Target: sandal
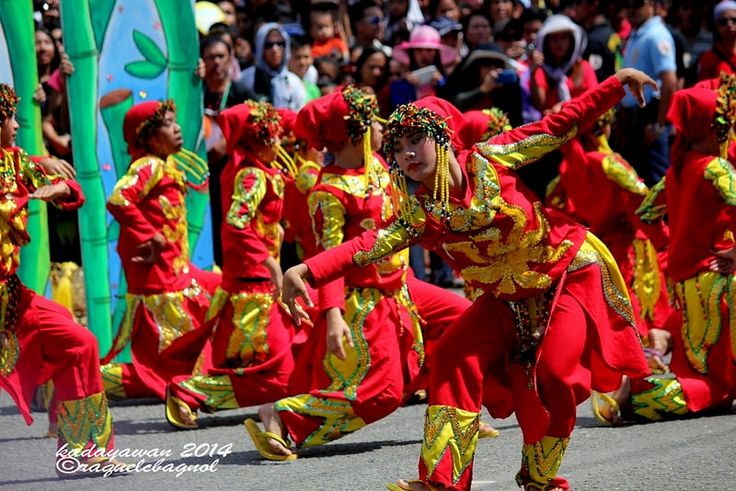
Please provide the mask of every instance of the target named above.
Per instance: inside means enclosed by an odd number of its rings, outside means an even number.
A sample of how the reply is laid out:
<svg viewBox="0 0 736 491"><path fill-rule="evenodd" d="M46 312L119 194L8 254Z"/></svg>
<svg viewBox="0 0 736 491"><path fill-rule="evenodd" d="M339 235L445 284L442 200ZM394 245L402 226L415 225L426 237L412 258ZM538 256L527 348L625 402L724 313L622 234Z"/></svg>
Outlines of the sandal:
<svg viewBox="0 0 736 491"><path fill-rule="evenodd" d="M410 486L413 484L420 484L428 491L437 491L437 488L434 487L421 480L412 480L407 482ZM392 482L387 484L386 488L390 491L406 491L410 488L404 488L396 483Z"/></svg>
<svg viewBox="0 0 736 491"><path fill-rule="evenodd" d="M197 414L191 410L188 404L176 397L172 395L170 391L167 391L165 409L166 419L170 425L177 429L186 430L196 429L199 427L196 421L197 419ZM185 409L188 413L189 417L193 423L188 423L183 420L180 413L180 409Z"/></svg>
<svg viewBox="0 0 736 491"><path fill-rule="evenodd" d="M593 415L602 424L610 427L619 425L616 420L620 420L620 407L617 401L608 394L592 391L591 394L591 403ZM604 415L604 411L608 411L608 410L612 411L610 419Z"/></svg>
<svg viewBox="0 0 736 491"><path fill-rule="evenodd" d="M260 430L257 424L254 420L249 418L244 421L244 425L258 453L265 459L275 461L291 461L298 458L297 454L293 453L289 455L280 454L273 452L268 444L267 440L271 439L284 446L287 450L291 446L280 436L271 432Z"/></svg>
<svg viewBox="0 0 736 491"><path fill-rule="evenodd" d="M500 432L494 428L489 424L481 421L479 425L478 436L479 439L484 438L495 438L499 436Z"/></svg>

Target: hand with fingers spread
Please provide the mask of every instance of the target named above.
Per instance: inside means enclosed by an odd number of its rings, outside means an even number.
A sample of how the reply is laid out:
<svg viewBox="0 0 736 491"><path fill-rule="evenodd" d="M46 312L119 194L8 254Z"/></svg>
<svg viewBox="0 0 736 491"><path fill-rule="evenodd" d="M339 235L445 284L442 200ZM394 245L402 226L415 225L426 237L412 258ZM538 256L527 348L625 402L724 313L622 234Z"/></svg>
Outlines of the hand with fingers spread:
<svg viewBox="0 0 736 491"><path fill-rule="evenodd" d="M616 73L616 76L622 85L627 85L631 93L638 103L640 107L644 107L647 104L644 96L644 87L648 85L652 87L656 91L658 87L657 84L651 77L640 71L632 68L624 68Z"/></svg>
<svg viewBox="0 0 736 491"><path fill-rule="evenodd" d="M155 235L146 241L140 244L137 248L138 255L131 258L131 261L135 263L146 264L153 264L158 260L165 244L166 240L162 233L156 233Z"/></svg>
<svg viewBox="0 0 736 491"><path fill-rule="evenodd" d="M297 302L298 297L302 298L308 307L313 307L313 303L309 295L306 285L306 280L310 274L308 267L303 263L287 270L283 277L282 295L282 299L289 309L291 315L297 325L300 325L302 319L309 320L309 316Z"/></svg>
<svg viewBox="0 0 736 491"><path fill-rule="evenodd" d="M70 189L67 184L63 182L58 182L60 183L40 187L34 192L29 195L29 199L39 199L48 202L69 196L70 194Z"/></svg>
<svg viewBox="0 0 736 491"><path fill-rule="evenodd" d="M723 274L733 274L736 270L736 246L729 249L718 251L714 251L713 256L709 264L709 270Z"/></svg>
<svg viewBox="0 0 736 491"><path fill-rule="evenodd" d="M344 320L340 308L333 308L328 310L326 315L327 327L326 343L327 351L342 360L347 360L347 355L344 346L346 343L350 348L354 347L354 342L349 327ZM344 337L345 343L342 342Z"/></svg>
<svg viewBox="0 0 736 491"><path fill-rule="evenodd" d="M54 175L59 176L65 179L76 179L76 172L73 166L64 160L53 157L47 157L39 161L39 163L48 175Z"/></svg>

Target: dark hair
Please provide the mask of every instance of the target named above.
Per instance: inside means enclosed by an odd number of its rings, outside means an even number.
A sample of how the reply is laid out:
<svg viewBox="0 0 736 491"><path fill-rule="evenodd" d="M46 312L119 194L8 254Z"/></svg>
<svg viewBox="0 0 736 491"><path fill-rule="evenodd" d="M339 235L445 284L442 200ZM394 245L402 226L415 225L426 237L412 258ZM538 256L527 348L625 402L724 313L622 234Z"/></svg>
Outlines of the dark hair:
<svg viewBox="0 0 736 491"><path fill-rule="evenodd" d="M221 35L226 34L230 36L234 40L238 36L237 27L228 25L222 22L218 22L211 25L210 29L208 34L219 34Z"/></svg>
<svg viewBox="0 0 736 491"><path fill-rule="evenodd" d="M201 40L200 45L200 56L204 58L204 52L209 48L214 45L218 43L222 43L227 47L229 54L232 54L233 48L223 37L221 33L210 33Z"/></svg>
<svg viewBox="0 0 736 491"><path fill-rule="evenodd" d="M509 42L516 41L523 39L524 30L523 28L523 24L520 19L511 19L496 36L498 40Z"/></svg>
<svg viewBox="0 0 736 491"><path fill-rule="evenodd" d="M523 25L529 22L536 21L544 22L547 18L547 12L533 6L528 8L524 9L519 19Z"/></svg>
<svg viewBox="0 0 736 491"><path fill-rule="evenodd" d="M42 27L35 27L35 33L41 32L48 36L51 40L52 44L54 48L54 54L50 63L50 73L53 73L59 66L61 61L61 57L59 49L57 42L48 30ZM40 70L40 67L37 68Z"/></svg>
<svg viewBox="0 0 736 491"><path fill-rule="evenodd" d="M306 46L310 46L310 44L305 36L299 36L295 35L290 37L290 46L292 54L296 51Z"/></svg>
<svg viewBox="0 0 736 491"><path fill-rule="evenodd" d="M460 22L461 22L463 33L465 36L469 27L470 21L472 17L482 17L488 21L489 25L492 29L493 25L492 21L487 13L481 10L473 10L467 15L461 18Z"/></svg>
<svg viewBox="0 0 736 491"><path fill-rule="evenodd" d="M362 20L365 16L365 12L367 9L376 7L380 9L383 7L376 1L374 0L359 0L358 2L352 5L349 9L349 15L351 26L355 31L355 27L358 21Z"/></svg>
<svg viewBox="0 0 736 491"><path fill-rule="evenodd" d="M377 87L373 89L379 89L384 86L388 79L389 75L389 59L383 51L372 46L364 48L354 65L355 69L354 74L354 78L357 84L361 84L363 82L361 72L362 69L369 57L377 53L383 54L385 60L383 68L383 72L381 77L378 81Z"/></svg>

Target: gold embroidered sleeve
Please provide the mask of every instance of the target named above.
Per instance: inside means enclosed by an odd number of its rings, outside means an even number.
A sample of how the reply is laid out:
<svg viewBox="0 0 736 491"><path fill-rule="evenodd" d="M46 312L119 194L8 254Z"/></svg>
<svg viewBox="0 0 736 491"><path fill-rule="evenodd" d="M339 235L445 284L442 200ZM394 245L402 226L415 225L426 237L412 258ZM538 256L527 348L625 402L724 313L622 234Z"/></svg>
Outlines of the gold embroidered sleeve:
<svg viewBox="0 0 736 491"><path fill-rule="evenodd" d="M418 242L424 230L426 215L414 196L410 196L411 218L411 223L406 223L403 219L397 218L386 227L378 230L376 236L375 240L369 250L358 251L353 257L353 262L357 265L362 267L372 263L378 262Z"/></svg>
<svg viewBox="0 0 736 491"><path fill-rule="evenodd" d="M41 187L52 184L51 177L47 176L41 165L35 162L27 155L25 151L21 150L19 152L19 167L21 170L23 180L31 192L32 192Z"/></svg>
<svg viewBox="0 0 736 491"><path fill-rule="evenodd" d="M614 153L605 157L602 161L603 170L607 178L615 183L619 186L627 191L637 195L644 196L648 193L648 189L631 165L624 161L619 155Z"/></svg>
<svg viewBox="0 0 736 491"><path fill-rule="evenodd" d="M266 193L267 187L267 179L263 171L254 167L249 167L240 171L236 174L231 206L230 207L226 217L226 222L230 225L243 230L254 217L262 200Z"/></svg>
<svg viewBox="0 0 736 491"><path fill-rule="evenodd" d="M560 137L550 134L543 133L537 134L533 134L523 139L509 143L503 144L496 144L487 142L478 144L477 147L480 153L487 159L492 160L505 167L516 169L523 167L534 162L546 154L558 148L565 143L571 140L577 134L577 127L573 127L570 131Z"/></svg>
<svg viewBox="0 0 736 491"><path fill-rule="evenodd" d="M712 183L727 204L731 206L736 206L736 171L733 166L727 159L717 158L711 161L706 167L704 174L705 179Z"/></svg>
<svg viewBox="0 0 736 491"><path fill-rule="evenodd" d="M309 208L312 219L312 229L318 248L326 250L340 245L344 239L345 215L346 211L344 206L337 197L328 192L322 191L315 191L310 194L308 200Z"/></svg>
<svg viewBox="0 0 736 491"><path fill-rule="evenodd" d="M639 207L636 211L636 213L644 223L653 223L663 218L666 213L667 209L663 194L666 184L666 179L664 176L660 181L651 188Z"/></svg>
<svg viewBox="0 0 736 491"><path fill-rule="evenodd" d="M159 158L149 156L140 159L131 164L127 172L116 184L108 200L111 206L126 207L139 202L145 198L159 181L163 178L165 169L165 162Z"/></svg>

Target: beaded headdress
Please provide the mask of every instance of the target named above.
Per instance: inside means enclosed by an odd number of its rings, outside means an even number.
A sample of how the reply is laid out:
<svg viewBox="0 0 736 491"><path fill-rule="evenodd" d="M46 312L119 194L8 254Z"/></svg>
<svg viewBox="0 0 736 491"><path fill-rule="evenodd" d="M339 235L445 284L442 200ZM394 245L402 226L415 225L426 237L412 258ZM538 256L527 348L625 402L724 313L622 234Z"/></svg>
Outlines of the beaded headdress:
<svg viewBox="0 0 736 491"><path fill-rule="evenodd" d="M482 113L488 116L487 131L482 135L481 140L486 140L512 128L507 114L499 108L483 109Z"/></svg>
<svg viewBox="0 0 736 491"><path fill-rule="evenodd" d="M733 137L732 131L736 122L736 75L721 72L720 83L717 93L715 116L712 125L716 135L720 148L720 153L722 158L727 158L728 154L728 149L730 142Z"/></svg>
<svg viewBox="0 0 736 491"><path fill-rule="evenodd" d="M399 106L388 119L384 132L384 138L383 149L390 162L390 169L395 191L394 200L394 205L402 219L409 222L411 215L408 200L409 193L405 177L398 165L395 154L399 139L405 135L417 132L422 133L435 140L435 145L437 157L433 195L434 202L438 202L441 213L446 214L449 210L449 151L451 140L450 128L445 120L441 116L430 110L410 103Z"/></svg>
<svg viewBox="0 0 736 491"><path fill-rule="evenodd" d="M20 99L16 94L13 88L9 85L0 83L0 122L10 118L15 113L17 105Z"/></svg>

